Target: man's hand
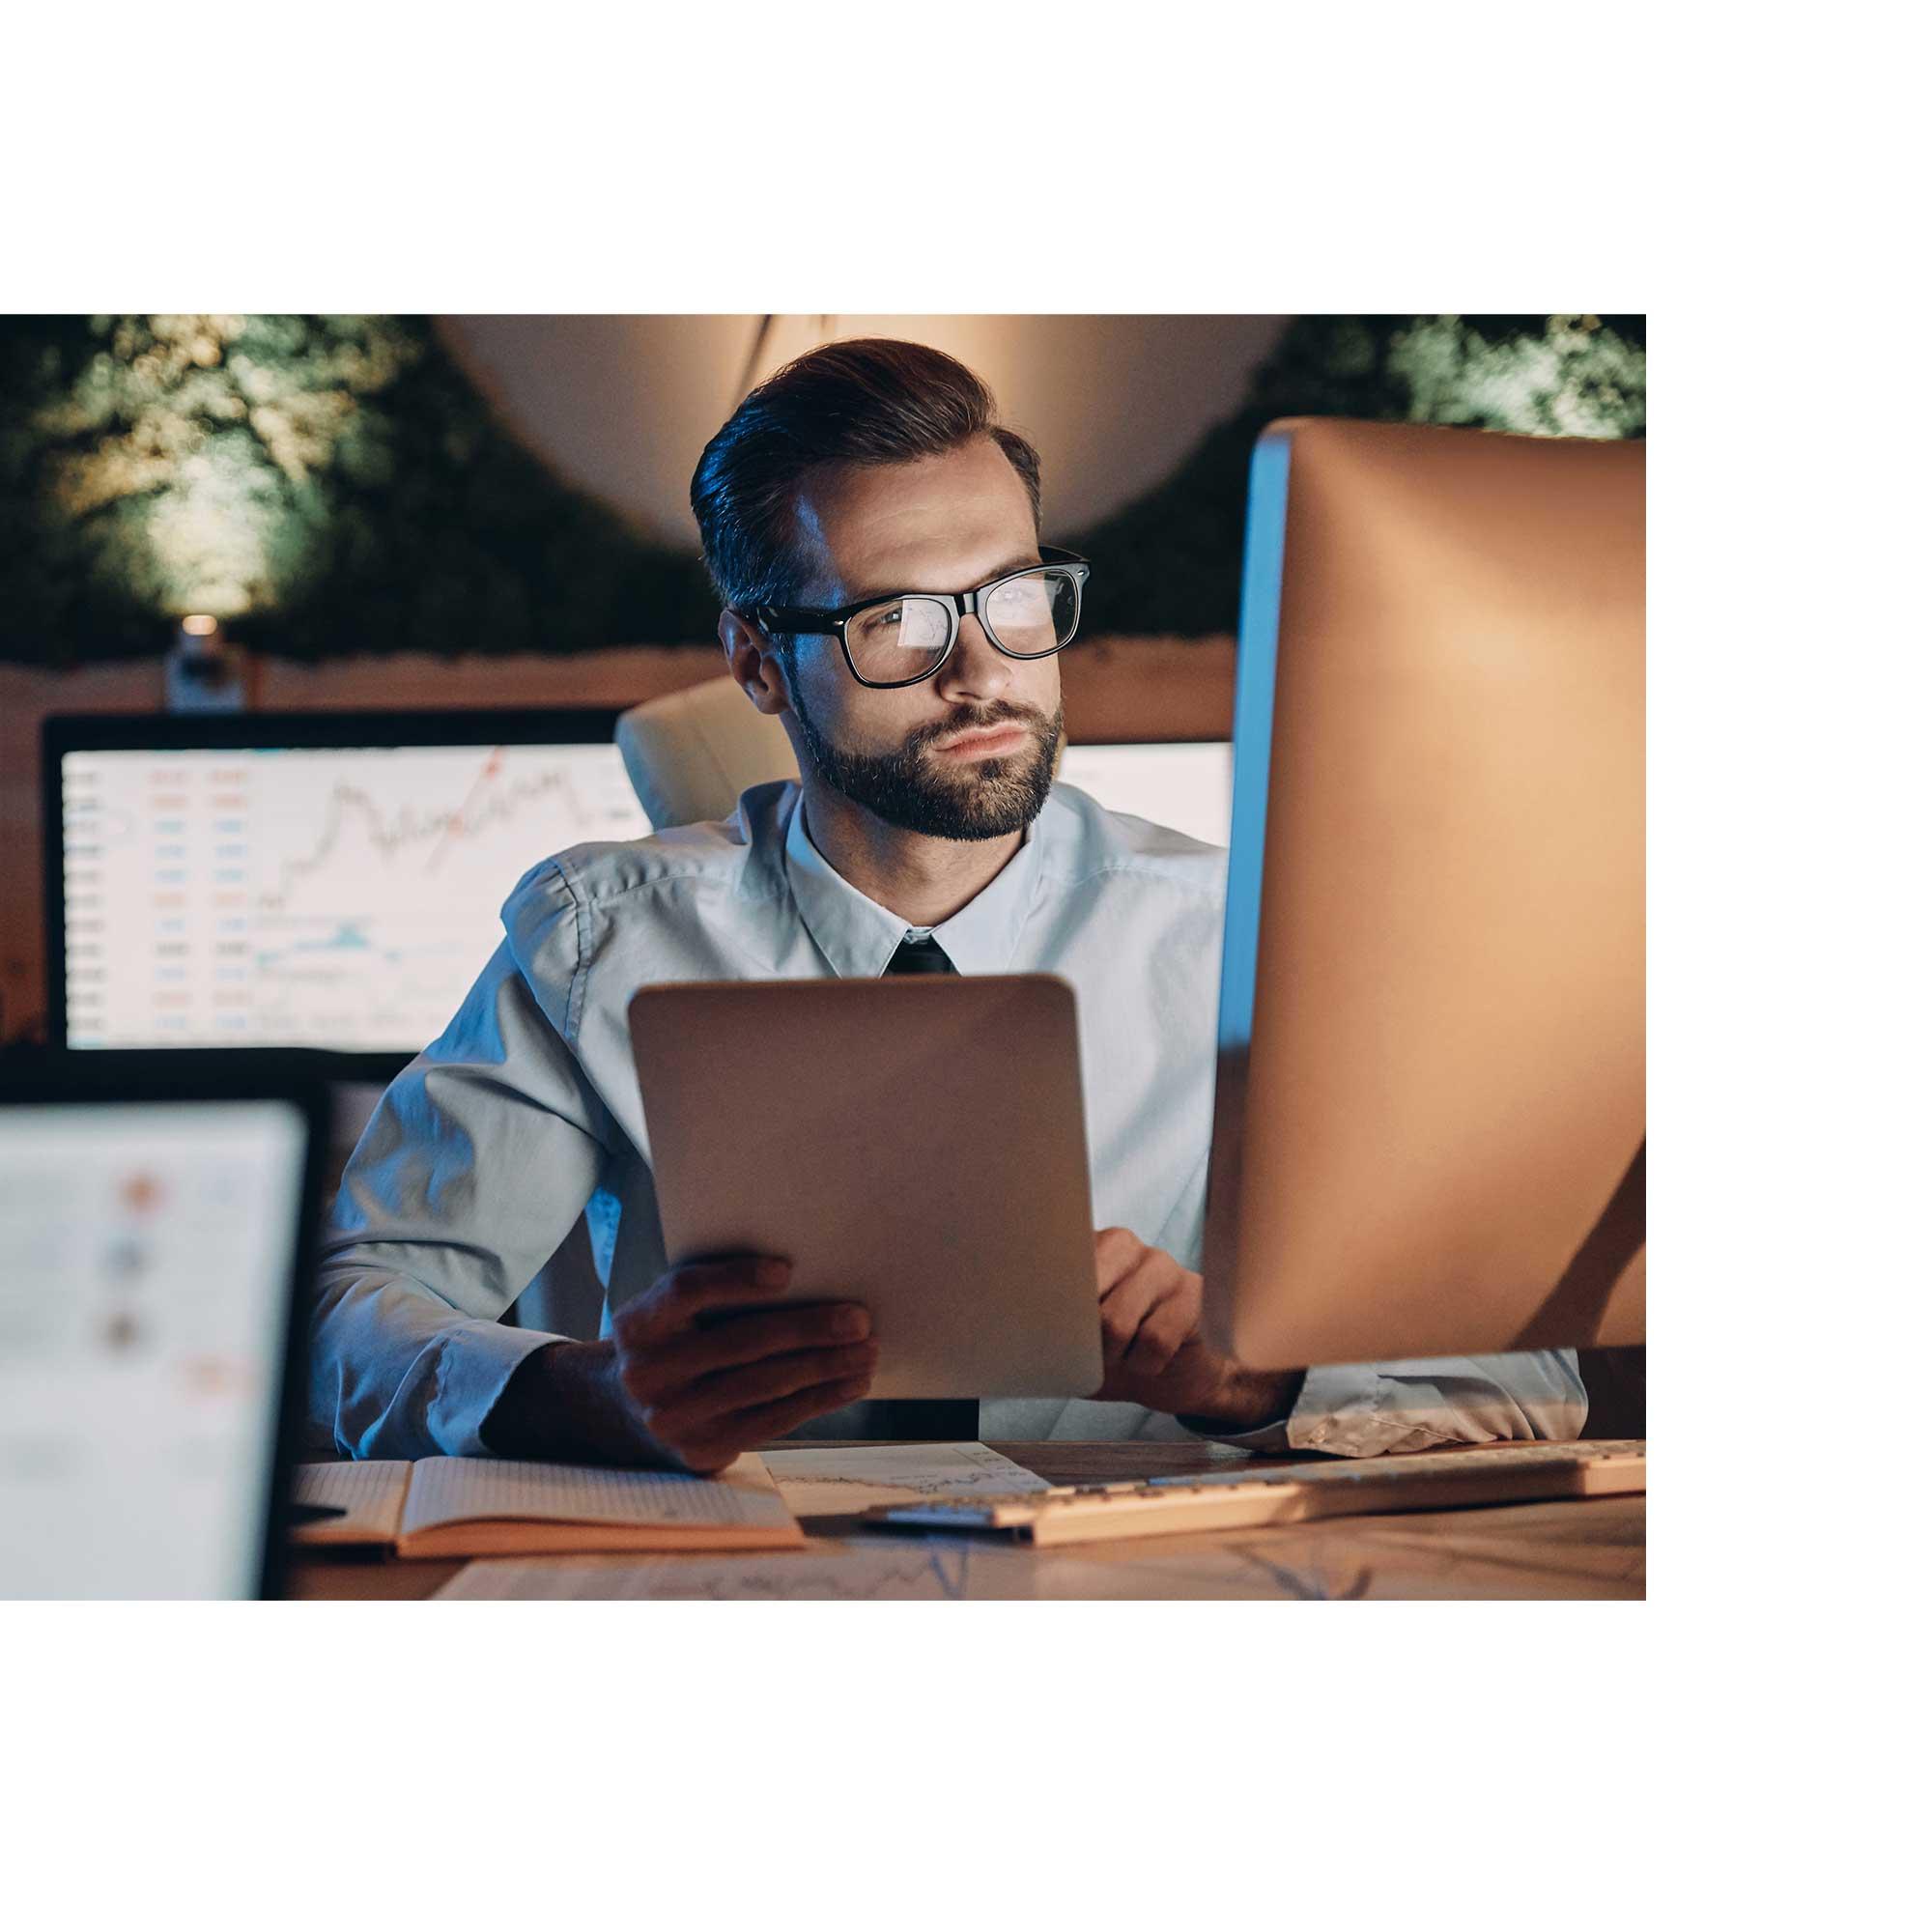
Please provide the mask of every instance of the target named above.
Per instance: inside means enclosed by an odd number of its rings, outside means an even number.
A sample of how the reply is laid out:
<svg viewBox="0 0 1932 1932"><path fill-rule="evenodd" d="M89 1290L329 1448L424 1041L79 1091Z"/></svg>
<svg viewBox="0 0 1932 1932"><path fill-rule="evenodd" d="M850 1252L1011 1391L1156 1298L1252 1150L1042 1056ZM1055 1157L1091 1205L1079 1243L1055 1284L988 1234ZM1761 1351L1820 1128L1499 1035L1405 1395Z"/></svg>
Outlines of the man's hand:
<svg viewBox="0 0 1932 1932"><path fill-rule="evenodd" d="M866 1396L879 1358L867 1309L849 1301L777 1307L790 1277L789 1262L748 1257L696 1264L671 1270L613 1315L617 1378L649 1435L680 1465L701 1473L721 1469L744 1450Z"/></svg>
<svg viewBox="0 0 1932 1932"><path fill-rule="evenodd" d="M613 1314L611 1341L554 1345L531 1353L512 1376L484 1428L486 1445L499 1455L627 1463L666 1463L701 1474L722 1469L744 1450L866 1396L879 1356L866 1308L850 1301L781 1305L791 1264L774 1258L737 1257L674 1267Z"/></svg>
<svg viewBox="0 0 1932 1932"><path fill-rule="evenodd" d="M1220 1433L1236 1435L1285 1415L1300 1383L1300 1374L1273 1375L1249 1369L1208 1347L1199 1334L1203 1279L1122 1227L1100 1230L1095 1236L1095 1260L1106 1376L1095 1399L1133 1402Z"/></svg>

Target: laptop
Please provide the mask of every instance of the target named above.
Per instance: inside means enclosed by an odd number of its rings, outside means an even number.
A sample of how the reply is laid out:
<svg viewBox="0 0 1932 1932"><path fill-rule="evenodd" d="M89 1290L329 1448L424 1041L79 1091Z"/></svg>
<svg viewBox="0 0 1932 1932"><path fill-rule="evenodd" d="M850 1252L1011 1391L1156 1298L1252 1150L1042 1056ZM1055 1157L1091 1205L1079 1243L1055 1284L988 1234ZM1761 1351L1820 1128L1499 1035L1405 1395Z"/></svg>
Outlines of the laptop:
<svg viewBox="0 0 1932 1932"><path fill-rule="evenodd" d="M295 1319L312 1235L326 1103L311 1055L33 1054L0 1056L0 1598L246 1598L278 1592L287 1473L296 1452L306 1322Z"/></svg>

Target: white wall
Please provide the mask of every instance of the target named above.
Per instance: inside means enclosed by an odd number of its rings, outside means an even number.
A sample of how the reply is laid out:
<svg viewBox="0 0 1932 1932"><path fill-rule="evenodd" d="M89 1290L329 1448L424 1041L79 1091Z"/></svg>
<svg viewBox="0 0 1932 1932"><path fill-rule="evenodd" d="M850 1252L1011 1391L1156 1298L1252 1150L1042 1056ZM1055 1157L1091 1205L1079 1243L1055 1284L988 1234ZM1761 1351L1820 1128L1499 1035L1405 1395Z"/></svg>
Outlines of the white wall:
<svg viewBox="0 0 1932 1932"><path fill-rule="evenodd" d="M1005 419L1028 433L1041 452L1047 535L1070 535L1161 481L1208 429L1240 403L1252 369L1279 337L1287 318L1224 316L839 316L777 318L753 381L823 339L876 333L921 340L961 357L993 386ZM761 318L747 316L472 316L437 318L441 336L515 434L560 476L601 497L655 540L696 550L688 498L689 476L704 444L737 403Z"/></svg>

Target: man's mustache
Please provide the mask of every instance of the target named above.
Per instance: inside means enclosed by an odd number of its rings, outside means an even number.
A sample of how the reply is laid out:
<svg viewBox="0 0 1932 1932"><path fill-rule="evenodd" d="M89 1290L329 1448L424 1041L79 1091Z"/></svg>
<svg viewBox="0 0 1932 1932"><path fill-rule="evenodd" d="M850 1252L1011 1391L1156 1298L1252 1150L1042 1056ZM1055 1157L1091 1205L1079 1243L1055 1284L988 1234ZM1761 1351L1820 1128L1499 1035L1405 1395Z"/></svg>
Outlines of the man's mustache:
<svg viewBox="0 0 1932 1932"><path fill-rule="evenodd" d="M1003 700L980 706L961 707L947 718L918 728L907 736L902 749L906 754L914 754L940 740L967 732L1010 723L1025 724L1038 735L1049 730L1050 722L1039 709Z"/></svg>

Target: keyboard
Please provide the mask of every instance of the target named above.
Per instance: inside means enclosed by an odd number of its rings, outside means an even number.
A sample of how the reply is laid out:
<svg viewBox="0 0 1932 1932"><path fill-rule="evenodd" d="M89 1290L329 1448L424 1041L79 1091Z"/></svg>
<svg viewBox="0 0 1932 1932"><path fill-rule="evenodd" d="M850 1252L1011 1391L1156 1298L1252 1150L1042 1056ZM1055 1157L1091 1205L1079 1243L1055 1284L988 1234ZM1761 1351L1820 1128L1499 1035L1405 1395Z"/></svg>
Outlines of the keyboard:
<svg viewBox="0 0 1932 1932"><path fill-rule="evenodd" d="M1623 1440L1486 1446L1052 1489L1008 1497L978 1496L877 1506L864 1513L868 1520L905 1527L1008 1532L1039 1546L1127 1537L1286 1525L1327 1517L1428 1510L1644 1492L1645 1442Z"/></svg>

